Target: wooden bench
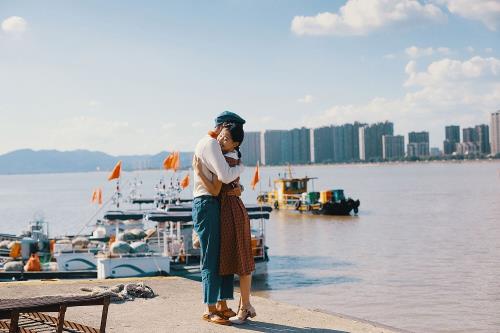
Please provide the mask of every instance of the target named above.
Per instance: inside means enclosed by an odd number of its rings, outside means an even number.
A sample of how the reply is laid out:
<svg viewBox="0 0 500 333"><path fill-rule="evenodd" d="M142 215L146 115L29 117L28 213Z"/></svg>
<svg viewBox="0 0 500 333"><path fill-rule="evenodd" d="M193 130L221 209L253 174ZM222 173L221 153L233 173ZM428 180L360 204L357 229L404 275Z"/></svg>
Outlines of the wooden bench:
<svg viewBox="0 0 500 333"><path fill-rule="evenodd" d="M0 332L18 333L53 332L62 333L60 332L105 333L108 309L110 302L110 295L75 295L69 296L65 296L50 296L16 299L0 299ZM103 305L101 318L100 329L96 329L76 322L68 321L64 319L67 307L86 306L92 305ZM46 312L58 312L58 318L45 314Z"/></svg>

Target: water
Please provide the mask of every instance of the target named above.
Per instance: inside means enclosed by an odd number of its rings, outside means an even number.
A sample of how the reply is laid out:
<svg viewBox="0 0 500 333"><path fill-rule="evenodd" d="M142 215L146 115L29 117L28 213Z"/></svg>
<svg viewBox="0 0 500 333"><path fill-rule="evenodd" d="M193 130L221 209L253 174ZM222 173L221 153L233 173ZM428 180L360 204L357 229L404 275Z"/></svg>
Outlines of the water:
<svg viewBox="0 0 500 333"><path fill-rule="evenodd" d="M332 217L304 215L284 211L273 212L266 228L271 259L268 265L269 277L255 285L256 293L277 300L354 316L417 332L500 332L500 162L475 162L471 163L439 163L294 167L295 176L316 176L315 189L344 188L347 195L361 199L361 210L357 217ZM0 194L1 232L18 233L37 212L42 212L50 223L52 234L76 233L97 209L89 202L93 187L103 186L105 198L112 193L113 184L106 181L106 174L97 172L76 174L0 176ZM151 195L153 186L163 173L159 171L124 173L124 181L139 177L145 182L140 191ZM261 168L262 189L267 189L269 178L283 172L283 168ZM256 193L248 187L243 196L246 203L255 202ZM249 167L242 178L243 185L249 183L253 171Z"/></svg>

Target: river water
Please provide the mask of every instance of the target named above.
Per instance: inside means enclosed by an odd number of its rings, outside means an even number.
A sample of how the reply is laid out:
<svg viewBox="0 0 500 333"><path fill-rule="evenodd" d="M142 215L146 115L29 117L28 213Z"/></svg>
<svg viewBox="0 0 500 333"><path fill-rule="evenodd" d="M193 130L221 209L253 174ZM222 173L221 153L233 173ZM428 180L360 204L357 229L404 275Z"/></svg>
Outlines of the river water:
<svg viewBox="0 0 500 333"><path fill-rule="evenodd" d="M267 224L267 241L270 257L267 279L255 283L256 294L277 300L361 318L417 332L500 332L500 162L469 162L465 163L438 163L308 166L293 168L294 176L316 176L314 189L343 188L347 195L362 200L359 216L343 217L316 216L275 210ZM113 192L113 184L106 181L106 172L87 173L0 176L0 233L19 233L36 214L41 214L49 221L52 235L77 232L92 216L98 208L90 203L91 189L102 186L105 200ZM153 194L153 187L163 175L168 180L172 174L159 171L124 172L122 183L126 193L129 182L136 178L143 180L140 190L145 196ZM262 190L266 190L270 180L286 170L276 167L260 169ZM245 202L254 204L257 193L248 187L242 196ZM249 184L253 171L249 166L242 177L242 184Z"/></svg>

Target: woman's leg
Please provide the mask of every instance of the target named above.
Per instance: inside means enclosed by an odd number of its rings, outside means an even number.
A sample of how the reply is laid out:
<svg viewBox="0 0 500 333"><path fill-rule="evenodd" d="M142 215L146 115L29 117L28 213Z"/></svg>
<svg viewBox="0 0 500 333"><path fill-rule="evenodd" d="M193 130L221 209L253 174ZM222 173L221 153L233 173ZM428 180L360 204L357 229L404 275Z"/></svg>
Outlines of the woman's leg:
<svg viewBox="0 0 500 333"><path fill-rule="evenodd" d="M242 308L247 308L250 304L250 298L251 282L252 276L253 275L250 274L246 275L240 276L240 287L241 299L240 304Z"/></svg>

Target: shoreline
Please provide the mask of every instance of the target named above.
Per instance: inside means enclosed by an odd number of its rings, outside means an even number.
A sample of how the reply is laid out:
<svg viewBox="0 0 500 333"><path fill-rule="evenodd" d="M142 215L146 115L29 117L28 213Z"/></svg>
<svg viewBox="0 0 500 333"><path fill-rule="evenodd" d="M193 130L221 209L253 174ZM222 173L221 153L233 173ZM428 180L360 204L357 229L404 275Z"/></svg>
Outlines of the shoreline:
<svg viewBox="0 0 500 333"><path fill-rule="evenodd" d="M118 304L112 304L109 309L107 332L136 332L140 331L155 332L173 331L178 332L235 332L241 329L260 332L284 331L288 332L373 333L411 333L411 332L371 321L346 315L315 309L309 309L285 303L275 301L259 296L253 296L252 301L258 312L258 317L241 326L222 326L208 323L200 319L205 307L201 303L201 284L181 277L167 277L133 278L106 280L81 280L29 281L0 283L2 291L2 298L14 298L61 294L82 294L79 287L86 286L114 285L118 283L145 282L159 295L152 299L140 299ZM96 327L100 319L101 306L68 308L67 319L76 321ZM232 300L229 305L235 307ZM235 299L239 294L235 292Z"/></svg>
<svg viewBox="0 0 500 333"><path fill-rule="evenodd" d="M271 168L306 167L350 167L354 166L365 167L372 167L388 165L392 166L397 165L408 165L447 164L497 163L500 162L500 158L486 158L482 159L453 159L431 160L407 161L390 161L368 162L354 162L322 163L299 164L267 165L259 165L261 169ZM86 171L71 171L49 172L17 173L0 173L0 177L5 176L28 176L51 175L59 175L105 173L109 173L109 170L88 170ZM121 171L125 173L144 172L151 172L164 171L164 169L158 168L154 169L138 169L130 170L124 169ZM179 174L183 172L190 172L192 168L182 168L178 170ZM253 165L245 165L247 169L252 170L251 168L256 167Z"/></svg>

